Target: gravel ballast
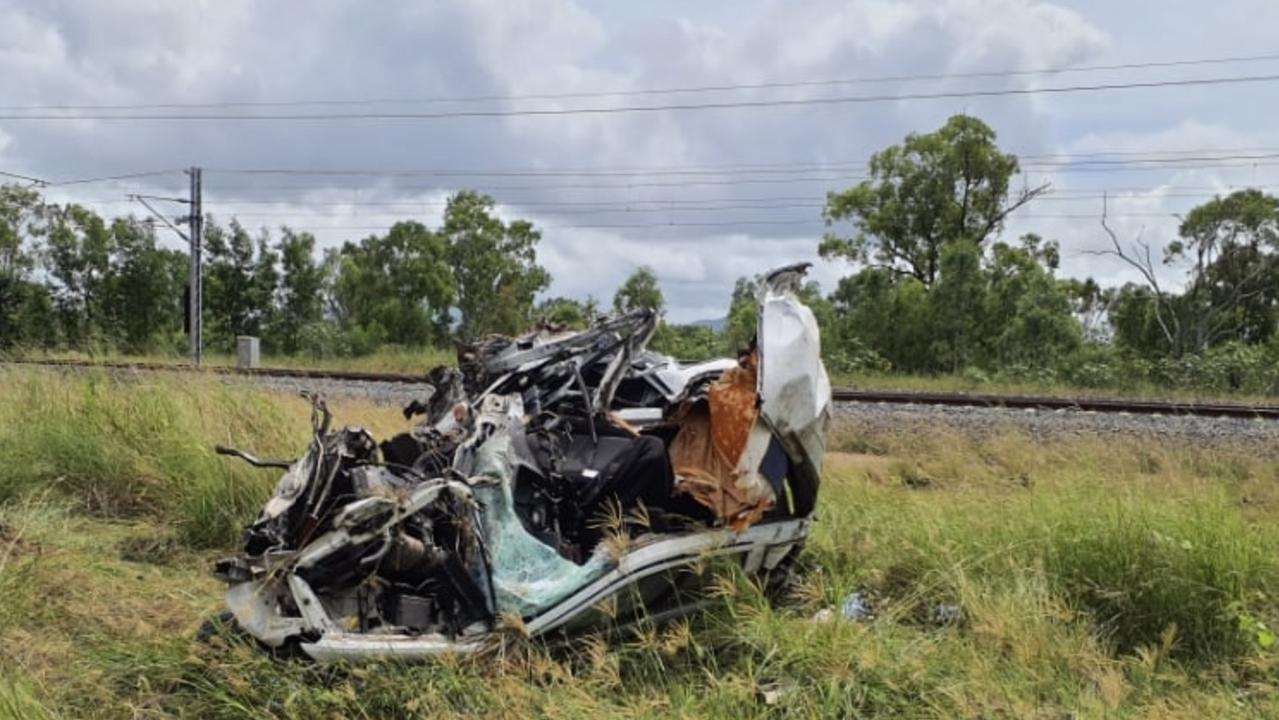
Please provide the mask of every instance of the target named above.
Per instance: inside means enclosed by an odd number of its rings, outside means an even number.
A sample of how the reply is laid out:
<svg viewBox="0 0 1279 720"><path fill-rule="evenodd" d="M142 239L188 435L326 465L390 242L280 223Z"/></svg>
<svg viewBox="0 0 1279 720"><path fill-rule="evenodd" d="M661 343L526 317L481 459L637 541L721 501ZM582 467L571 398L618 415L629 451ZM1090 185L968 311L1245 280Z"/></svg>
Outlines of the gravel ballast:
<svg viewBox="0 0 1279 720"><path fill-rule="evenodd" d="M1103 436L1119 434L1148 436L1153 438L1190 440L1203 442L1260 443L1279 448L1279 421L1243 418L1156 414L1105 413L1072 410L1047 410L884 403L840 402L834 405L834 422L857 425L872 431L889 431L924 425L944 425L965 433L991 434L1012 429L1028 433L1033 437L1046 439L1080 435Z"/></svg>

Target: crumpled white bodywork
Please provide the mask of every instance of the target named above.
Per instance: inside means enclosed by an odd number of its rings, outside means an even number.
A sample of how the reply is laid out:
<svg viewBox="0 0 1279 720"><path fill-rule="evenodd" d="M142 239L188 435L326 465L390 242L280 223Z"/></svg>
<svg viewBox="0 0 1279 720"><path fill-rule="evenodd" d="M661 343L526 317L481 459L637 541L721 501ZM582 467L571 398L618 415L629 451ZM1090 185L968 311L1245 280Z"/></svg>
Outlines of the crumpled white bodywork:
<svg viewBox="0 0 1279 720"><path fill-rule="evenodd" d="M829 419L832 391L828 375L821 359L820 331L812 311L795 297L798 274L785 274L760 287L758 334L760 360L759 393L761 400L761 416L788 447L790 453L820 468L824 457L827 424Z"/></svg>

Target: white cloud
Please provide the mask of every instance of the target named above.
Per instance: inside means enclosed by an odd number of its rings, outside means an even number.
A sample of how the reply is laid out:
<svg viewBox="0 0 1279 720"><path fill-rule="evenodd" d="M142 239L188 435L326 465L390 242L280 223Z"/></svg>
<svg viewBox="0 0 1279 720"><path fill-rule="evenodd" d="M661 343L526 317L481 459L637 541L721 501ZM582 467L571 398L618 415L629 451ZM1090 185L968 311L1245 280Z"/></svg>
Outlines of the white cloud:
<svg viewBox="0 0 1279 720"><path fill-rule="evenodd" d="M1003 99L449 121L221 123L28 122L0 120L0 169L56 178L205 165L209 209L221 217L239 212L247 225L334 227L390 225L400 211L433 223L447 191L470 183L496 196L504 211L534 218L545 228L542 257L557 279L551 293L610 299L616 284L641 263L655 267L677 320L705 317L724 307L736 277L815 255L821 215L815 207L649 212L660 201L706 200L745 205L780 196L821 200L826 189L852 181L730 184L737 178L656 175L606 178L257 177L218 173L232 167L453 169L462 168L630 168L858 160L911 132L933 130L954 112L971 111L997 128L1002 146L1026 154L1275 144L1266 122L1275 104L1261 87L1251 89L1257 110L1243 113L1214 90ZM1237 4L1253 13L1255 28L1279 21L1279 9L1236 0L1164 14L1156 28L1145 15L1098 4L1022 0L813 0L706 4L654 3L660 14L588 0L258 3L246 0L176 3L154 0L112 2L0 0L0 96L9 105L237 101L540 94L1061 66L1111 61L1139 40L1154 60L1162 36L1192 36L1196 24ZM1077 191L1115 186L1227 185L1250 181L1244 168L1139 174L1050 175L1058 188ZM1033 230L1062 240L1069 272L1105 275L1112 266L1078 251L1097 247L1095 222L1037 217L1011 223L1009 233ZM732 95L749 98L888 93L924 89L1061 84L1070 78L852 85ZM168 180L78 187L75 199L119 201L128 190L181 191L185 179L175 172ZM722 94L528 101L523 106L551 107L727 98ZM1187 201L1173 192L1155 190L1121 201L1131 214L1172 213ZM1083 214L1097 208L1085 200L1042 202L1026 215ZM829 287L848 268L819 260L816 275ZM368 232L330 229L316 232L327 245ZM705 223L690 227L583 228L682 221ZM617 203L592 213L548 203ZM766 219L795 225L715 225L733 219ZM1127 233L1144 220L1115 218ZM407 202L389 209L360 202ZM1270 178L1269 168L1255 168L1252 178ZM286 200L277 206L236 201ZM116 213L128 205L99 205Z"/></svg>

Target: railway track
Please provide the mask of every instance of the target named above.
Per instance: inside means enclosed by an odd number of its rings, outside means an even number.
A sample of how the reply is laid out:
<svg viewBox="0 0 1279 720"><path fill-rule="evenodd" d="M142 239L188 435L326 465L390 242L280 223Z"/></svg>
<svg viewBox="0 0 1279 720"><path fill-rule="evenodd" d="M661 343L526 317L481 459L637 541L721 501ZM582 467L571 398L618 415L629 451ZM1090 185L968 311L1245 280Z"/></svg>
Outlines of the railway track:
<svg viewBox="0 0 1279 720"><path fill-rule="evenodd" d="M1241 418L1279 421L1279 406L1262 406L1214 402L1210 403L1103 398L891 391L838 388L832 392L834 402L900 405L923 405L1128 414ZM235 376L352 382L416 385L426 384L424 376L408 374L280 368L245 369L232 367L205 366L198 371ZM133 362L92 362L72 360L33 360L9 359L0 364L73 369L102 369L128 371L192 372L197 370L185 364Z"/></svg>
<svg viewBox="0 0 1279 720"><path fill-rule="evenodd" d="M835 402L851 402L928 405L1038 410L1068 410L1101 413L1119 413L1149 415L1182 415L1208 417L1254 418L1279 421L1279 406L1257 406L1228 403L1205 403L1178 401L1137 400L1116 398L1087 398L1071 397L889 391L837 389L832 392Z"/></svg>

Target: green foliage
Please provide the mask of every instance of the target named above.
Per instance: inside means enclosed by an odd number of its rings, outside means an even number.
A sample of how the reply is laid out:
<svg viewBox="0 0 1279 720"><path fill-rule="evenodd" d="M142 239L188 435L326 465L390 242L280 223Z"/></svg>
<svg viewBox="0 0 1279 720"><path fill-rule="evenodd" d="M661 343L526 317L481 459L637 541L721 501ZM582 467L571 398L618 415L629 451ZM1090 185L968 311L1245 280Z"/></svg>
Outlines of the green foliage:
<svg viewBox="0 0 1279 720"><path fill-rule="evenodd" d="M1055 507L1056 521L1043 526L1046 531L1038 543L1046 571L1053 576L1056 587L1102 622L1109 640L1126 652L1157 643L1162 632L1175 627L1178 655L1194 658L1230 657L1248 653L1251 639L1240 632L1237 607L1253 593L1260 591L1277 570L1265 544L1243 541L1250 533L1225 497L1209 495L1188 507L1145 505L1143 501L1099 501L1096 497L1079 497L1077 507Z"/></svg>
<svg viewBox="0 0 1279 720"><path fill-rule="evenodd" d="M345 242L336 259L339 265L334 284L333 299L340 324L370 337L394 338L399 343L419 346L444 343L447 332L447 310L453 300L453 277L448 264L448 249L443 238L420 223L400 221L384 237L370 236L357 244Z"/></svg>
<svg viewBox="0 0 1279 720"><path fill-rule="evenodd" d="M722 356L722 341L718 334L710 327L695 325L680 325L662 324L655 333L650 345L655 350L680 360L691 361L700 361Z"/></svg>
<svg viewBox="0 0 1279 720"><path fill-rule="evenodd" d="M617 291L613 300L614 313L620 314L627 313L641 308L651 310L660 315L665 311L665 300L653 269L648 266L641 266L627 278Z"/></svg>
<svg viewBox="0 0 1279 720"><path fill-rule="evenodd" d="M1039 189L1010 194L1019 163L996 146L995 133L978 119L961 114L933 133L915 134L873 156L867 181L828 196L824 215L831 225L850 220L854 230L847 237L832 232L818 246L823 256L861 263L827 298L811 283L800 293L822 327L824 359L832 372L938 374L996 382L1073 383L1090 388L1160 385L1188 389L1274 393L1275 330L1279 327L1279 199L1253 188L1214 199L1190 211L1165 250L1165 263L1189 271L1182 293L1164 291L1148 259L1123 256L1147 274L1147 283L1106 288L1091 279L1059 279L1060 249L1032 233L1015 243L999 240L1006 214L1037 196ZM583 329L599 314L598 301L556 297L535 301L551 282L536 253L541 234L527 221L499 219L493 198L468 190L451 198L439 229L405 220L384 234L344 244L317 261L314 237L286 229L253 237L237 222L206 225L205 328L208 349L229 353L238 334L260 335L265 351L325 362L372 355L383 342L428 349L493 333L516 334L536 320ZM0 350L73 349L92 354L181 352L185 255L158 247L152 225L129 218L107 220L78 205L50 206L33 189L0 185ZM737 279L721 333L681 326L660 327L653 347L689 359L741 352L755 336L757 279ZM627 278L611 300L615 313L645 306L663 312L666 303L653 268L644 266Z"/></svg>
<svg viewBox="0 0 1279 720"><path fill-rule="evenodd" d="M999 152L994 131L976 117L956 115L934 134L909 134L902 145L894 145L872 156L869 167L869 179L846 191L829 193L824 213L828 224L851 219L857 234L848 238L829 233L819 247L823 257L849 259L910 276L931 287L941 273L943 249L953 242L969 242L982 249L988 238L998 233L1008 212L1035 196L1033 192L1024 193L1010 205L1007 201L1010 178L1018 172L1017 157Z"/></svg>
<svg viewBox="0 0 1279 720"><path fill-rule="evenodd" d="M44 222L45 210L36 191L14 185L0 185L0 349L7 349L29 338L35 329L24 321L31 315L29 307L36 294L29 278L35 262L31 245L47 231Z"/></svg>
<svg viewBox="0 0 1279 720"><path fill-rule="evenodd" d="M746 350L750 342L754 340L757 331L758 315L758 280L740 276L736 281L731 298L724 329L726 350L731 354L735 355Z"/></svg>
<svg viewBox="0 0 1279 720"><path fill-rule="evenodd" d="M552 297L540 302L533 312L537 320L542 321L576 330L586 329L598 313L598 302L593 298L588 298L585 302L563 297Z"/></svg>
<svg viewBox="0 0 1279 720"><path fill-rule="evenodd" d="M987 371L1052 372L1081 347L1082 327L1072 311L1070 287L1052 276L1052 259L1057 247L1030 235L1019 248L996 242L985 255L971 242L952 243L944 249L938 281L931 289L913 277L901 277L881 268L868 268L842 280L830 299L833 308L823 323L824 338L853 357L866 358L846 365L850 373L879 368L916 373L963 372L973 367Z"/></svg>
<svg viewBox="0 0 1279 720"><path fill-rule="evenodd" d="M0 275L13 276L30 269L33 263L29 248L23 247L47 231L43 222L46 210L37 191L12 184L0 185Z"/></svg>
<svg viewBox="0 0 1279 720"><path fill-rule="evenodd" d="M41 703L37 699L29 684L6 677L0 680L0 720L52 720L57 716Z"/></svg>
<svg viewBox="0 0 1279 720"><path fill-rule="evenodd" d="M113 309L114 324L122 349L131 352L145 352L154 348L158 337L180 332L183 318L182 297L189 269L185 254L157 247L153 226L130 219L115 219L111 226L114 242L109 304Z"/></svg>
<svg viewBox="0 0 1279 720"><path fill-rule="evenodd" d="M1057 267L1059 250L1055 242L1044 243L1037 235L1023 237L1021 248L1000 243L994 244L982 317L985 334L991 337L987 366L1005 368L1051 368L1080 348L1083 331L1078 316L1073 313L1070 293L1073 286L1056 280L1052 273Z"/></svg>
<svg viewBox="0 0 1279 720"><path fill-rule="evenodd" d="M1006 215L1038 194L1030 189L1008 202L1009 179L1019 170L1016 157L999 152L992 129L973 117L954 116L935 134L908 136L902 145L890 147L871 158L870 179L849 190L828 196L827 221L854 220L858 234L848 239L829 234L818 248L824 257L854 260L869 266L843 280L830 299L834 311L820 316L827 341L836 343L830 354L842 371L870 370L877 367L917 373L985 371L1007 368L1046 373L1079 347L1084 331L1073 311L1072 298L1095 304L1095 297L1053 276L1061 258L1057 245L1030 233L1017 247L990 240L1000 232Z"/></svg>
<svg viewBox="0 0 1279 720"><path fill-rule="evenodd" d="M948 244L943 250L940 261L940 277L927 296L928 320L936 330L932 333L934 340L930 354L933 362L950 371L962 369L977 359L981 337L979 326L986 288L981 266L981 252L976 243L960 241Z"/></svg>
<svg viewBox="0 0 1279 720"><path fill-rule="evenodd" d="M1275 335L1279 319L1279 199L1252 188L1216 198L1193 209L1182 222L1177 239L1164 248L1165 264L1185 266L1188 273L1184 291L1178 294L1161 289L1155 269L1141 259L1121 255L1145 274L1146 284L1123 287L1111 314L1118 344L1129 351L1150 358L1165 356L1175 358L1203 353L1216 345L1233 342L1262 344Z"/></svg>
<svg viewBox="0 0 1279 720"><path fill-rule="evenodd" d="M1215 344L1232 340L1243 342L1263 342L1274 334L1279 312L1279 199L1254 189L1238 191L1224 198L1218 197L1195 208L1184 219L1179 229L1181 240L1167 247L1167 260L1172 262L1189 256L1193 259L1189 286L1181 299L1183 312L1190 315L1181 324L1189 330L1182 346L1188 350L1202 350Z"/></svg>
<svg viewBox="0 0 1279 720"><path fill-rule="evenodd" d="M71 345L90 346L112 329L116 310L112 305L111 288L114 283L114 269L112 265L112 254L116 247L115 227L107 224L100 216L80 206L70 205L51 209L52 220L46 240L45 254L48 271L58 285L57 300L63 335Z"/></svg>
<svg viewBox="0 0 1279 720"><path fill-rule="evenodd" d="M1224 393L1242 393L1259 396L1279 395L1279 343L1273 340L1265 346L1235 342L1219 345L1199 354L1174 357L1160 355L1150 358L1103 346L1089 346L1086 351L1062 362L1062 380L1085 387L1127 387L1142 385L1154 388L1177 388Z"/></svg>
<svg viewBox="0 0 1279 720"><path fill-rule="evenodd" d="M204 228L204 300L206 344L214 349L233 350L236 336L245 335L261 337L266 329L275 323L274 293L279 281L278 254L271 248L268 234L264 231L256 242L239 222L233 219L226 230L209 219Z"/></svg>
<svg viewBox="0 0 1279 720"><path fill-rule="evenodd" d="M323 292L326 282L326 268L317 262L315 252L315 237L308 233L296 233L285 227L276 246L280 256L280 283L278 289L278 312L272 334L276 338L282 350L287 353L297 352L300 347L304 329L321 321L323 316Z"/></svg>
<svg viewBox="0 0 1279 720"><path fill-rule="evenodd" d="M444 240L456 287L456 306L461 316L459 335L467 340L493 333L514 334L522 331L530 320L535 295L549 286L551 278L545 269L536 264L536 247L542 235L528 222L520 219L506 224L494 214L495 201L490 197L470 191L463 191L449 199L440 233Z"/></svg>
<svg viewBox="0 0 1279 720"><path fill-rule="evenodd" d="M1171 654L1189 662L1209 662L1248 655L1256 650L1257 628L1243 632L1242 609L1269 608L1253 620L1263 624L1276 610L1261 593L1279 576L1274 554L1279 537L1248 522L1240 512L1238 494L1258 491L1238 485L1259 468L1233 468L1218 451L1112 440L1059 445L1006 437L995 441L936 431L878 438L877 451L922 460L910 465L911 473L929 478L928 488L940 491L955 485L948 503L882 489L871 477L863 502L849 510L827 504L824 513L844 515L871 544L867 556L840 555L839 546L816 548L824 566L855 567L873 590L902 604L900 612L912 617L917 604L962 600L967 582L995 591L1038 577L1097 628L1101 638L1123 654L1159 645L1169 627L1176 634ZM970 488L1001 482L1020 477L1027 491L1001 493L999 498L960 498ZM1002 508L996 516L985 515L980 509L994 501Z"/></svg>
<svg viewBox="0 0 1279 720"><path fill-rule="evenodd" d="M459 333L468 337L494 332L519 333L532 318L533 297L550 283L549 275L535 261L539 234L527 221L502 222L493 213L493 199L464 191L453 198L439 231L408 220L394 225L387 234L347 243L318 260L315 237L283 227L275 239L265 230L255 239L236 219L225 227L208 218L205 229L204 317L208 350L230 352L238 335L261 336L265 351L322 358L363 356L389 341L405 346L441 346L451 342L454 319L460 319ZM35 190L0 185L0 348L71 348L96 354L120 351L135 354L174 352L182 346L187 262L186 254L158 247L153 225L130 218L105 219L78 205L47 205ZM567 320L582 325L595 310L581 306Z"/></svg>
<svg viewBox="0 0 1279 720"><path fill-rule="evenodd" d="M313 322L302 327L299 333L296 354L314 360L326 360L340 358L356 358L370 356L389 340L387 334L379 324L351 327L345 330L332 323L326 322Z"/></svg>

